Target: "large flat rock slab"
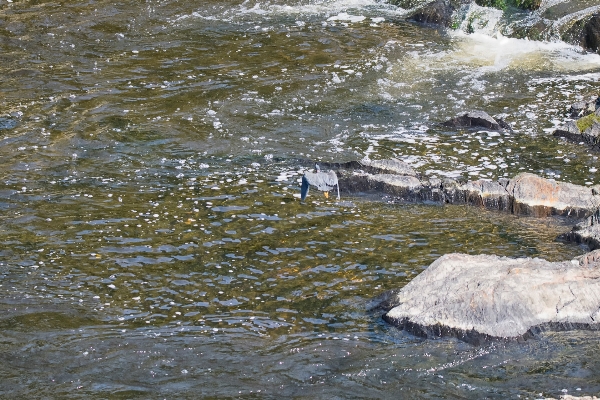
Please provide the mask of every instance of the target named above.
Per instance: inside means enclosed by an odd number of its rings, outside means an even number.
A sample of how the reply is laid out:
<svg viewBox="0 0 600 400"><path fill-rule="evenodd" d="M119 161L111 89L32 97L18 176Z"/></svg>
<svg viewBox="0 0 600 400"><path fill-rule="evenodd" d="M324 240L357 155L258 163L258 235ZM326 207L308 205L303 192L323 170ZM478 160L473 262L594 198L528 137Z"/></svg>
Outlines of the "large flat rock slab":
<svg viewBox="0 0 600 400"><path fill-rule="evenodd" d="M397 293L393 292L385 300L387 308L392 307L383 317L386 321L419 336L434 338L444 336L453 336L475 344L493 338L511 339L525 339L544 329L562 330L575 329L600 329L600 264L597 260L598 255L589 255L577 260L562 262L551 262L537 258L511 258L488 255L447 254L441 257Z"/></svg>

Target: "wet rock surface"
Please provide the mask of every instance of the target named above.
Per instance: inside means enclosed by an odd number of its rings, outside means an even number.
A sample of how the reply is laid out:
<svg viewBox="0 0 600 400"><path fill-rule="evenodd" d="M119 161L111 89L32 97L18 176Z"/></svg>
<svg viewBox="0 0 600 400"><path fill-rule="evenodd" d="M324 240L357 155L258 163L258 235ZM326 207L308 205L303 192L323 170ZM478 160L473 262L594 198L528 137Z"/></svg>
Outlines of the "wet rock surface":
<svg viewBox="0 0 600 400"><path fill-rule="evenodd" d="M589 145L593 148L600 148L600 97L586 101L579 101L572 104L569 109L569 116L575 120L569 120L562 126L558 128L553 132L553 136L562 137L573 142L580 143L585 143Z"/></svg>
<svg viewBox="0 0 600 400"><path fill-rule="evenodd" d="M353 162L342 164L323 164L327 167L337 169L341 195L355 195L361 193L374 193L387 196L389 201L402 202L436 202L450 204L467 204L522 215L541 216L560 215L581 218L591 215L600 205L600 186L588 187L546 179L530 173L520 174L511 179L501 179L497 181L479 180L464 182L459 182L452 179L422 178L408 165L399 160L384 160L376 162L372 161Z"/></svg>
<svg viewBox="0 0 600 400"><path fill-rule="evenodd" d="M493 130L500 130L505 124L498 121L485 112L477 110L476 111L472 111L461 114L445 122L443 125L447 127L460 128L476 127L480 127Z"/></svg>
<svg viewBox="0 0 600 400"><path fill-rule="evenodd" d="M563 262L550 262L537 258L511 258L486 255L447 254L435 261L424 271L400 290L380 296L381 302L373 306L389 310L384 316L384 320L415 335L428 338L451 336L477 345L491 339L526 339L545 330L597 329L600 316L600 266L595 253L581 259Z"/></svg>
<svg viewBox="0 0 600 400"><path fill-rule="evenodd" d="M421 7L411 13L406 19L410 21L427 24L433 24L448 27L452 24L452 16L455 9L453 5L448 0L436 0Z"/></svg>
<svg viewBox="0 0 600 400"><path fill-rule="evenodd" d="M562 39L568 42L579 45L587 50L600 53L600 13L597 12L590 15L585 15L576 21L572 25L563 35Z"/></svg>
<svg viewBox="0 0 600 400"><path fill-rule="evenodd" d="M584 244L593 250L600 249L600 211L597 210L594 214L588 217L573 227L571 231L560 236L559 239L572 242Z"/></svg>

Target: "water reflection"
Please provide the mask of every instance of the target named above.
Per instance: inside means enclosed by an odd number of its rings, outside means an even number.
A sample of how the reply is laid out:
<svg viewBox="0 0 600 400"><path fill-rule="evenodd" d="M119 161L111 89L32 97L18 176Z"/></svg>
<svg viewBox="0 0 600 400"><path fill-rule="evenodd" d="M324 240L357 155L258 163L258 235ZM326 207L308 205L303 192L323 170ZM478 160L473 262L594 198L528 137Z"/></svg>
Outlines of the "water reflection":
<svg viewBox="0 0 600 400"><path fill-rule="evenodd" d="M530 43L527 54L510 52L502 38L465 37L402 22L404 10L373 0L295 1L149 1L142 4L118 4L101 0L94 3L11 2L0 6L0 93L0 244L0 391L23 397L57 396L162 397L387 397L407 392L407 397L535 397L540 390L555 397L563 390L596 393L595 338L585 333L550 334L535 342L476 348L454 341L421 341L390 328L365 310L365 301L384 290L402 286L439 256L449 252L482 253L564 260L584 252L580 247L555 242L555 236L571 228L573 221L522 218L460 206L396 204L349 196L336 203L314 194L304 206L297 199L304 160L340 161L397 157L408 161L423 175L495 179L526 171L580 184L597 183L597 157L584 146L560 142L545 135L564 119L566 105L594 91L598 80L597 57L581 55L568 46ZM438 123L471 106L504 115L514 132L448 131ZM491 52L481 56L481 45Z"/></svg>

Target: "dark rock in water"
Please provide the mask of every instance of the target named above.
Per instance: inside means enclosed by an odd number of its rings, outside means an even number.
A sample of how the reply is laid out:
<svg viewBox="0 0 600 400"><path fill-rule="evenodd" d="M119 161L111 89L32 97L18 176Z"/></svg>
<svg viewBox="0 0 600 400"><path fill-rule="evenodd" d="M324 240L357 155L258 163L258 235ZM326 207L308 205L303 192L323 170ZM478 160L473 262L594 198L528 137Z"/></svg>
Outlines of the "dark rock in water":
<svg viewBox="0 0 600 400"><path fill-rule="evenodd" d="M588 106L589 106L588 102L584 101L578 101L580 102L573 103L570 107L569 111L571 118L578 118L586 115L595 111L595 107L590 110Z"/></svg>
<svg viewBox="0 0 600 400"><path fill-rule="evenodd" d="M565 240L571 242L579 243L587 245L591 250L600 249L600 212L598 209L595 213L583 221L574 226L570 232L560 235L559 239Z"/></svg>
<svg viewBox="0 0 600 400"><path fill-rule="evenodd" d="M559 137L563 137L569 140L576 142L580 142L584 139L581 137L581 133L577 125L574 121L569 121L564 125L558 128L553 132L553 136Z"/></svg>
<svg viewBox="0 0 600 400"><path fill-rule="evenodd" d="M493 118L489 115L483 111L471 111L453 118L447 121L443 124L444 126L457 128L466 127L481 127L493 130L499 130L501 127L499 123Z"/></svg>
<svg viewBox="0 0 600 400"><path fill-rule="evenodd" d="M582 135L588 144L596 145L599 143L600 137L600 123L597 122L593 122L591 127L586 130Z"/></svg>
<svg viewBox="0 0 600 400"><path fill-rule="evenodd" d="M592 101L585 104L585 108L578 112L581 115L586 115L574 121L569 121L563 126L557 129L553 134L554 136L563 137L571 141L578 143L583 142L595 147L600 147L600 108L596 109L594 113L595 102ZM571 110L575 109L572 105Z"/></svg>
<svg viewBox="0 0 600 400"><path fill-rule="evenodd" d="M572 24L570 28L563 33L562 39L567 42L579 45L582 47L591 51L600 53L600 13L594 13L596 14L587 15Z"/></svg>
<svg viewBox="0 0 600 400"><path fill-rule="evenodd" d="M600 185L592 187L581 186L547 179L528 173L520 174L511 179L501 179L497 181L479 180L460 183L451 179L422 179L408 166L399 160L384 160L365 163L366 168L377 168L375 173L365 172L365 168L358 162L339 164L350 168L338 170L338 178L342 194L363 193L374 193L391 196L393 201L408 202L435 202L451 204L466 204L484 207L488 209L508 212L521 215L528 215L540 217L552 215L560 215L581 218L591 215L600 204Z"/></svg>
<svg viewBox="0 0 600 400"><path fill-rule="evenodd" d="M452 16L455 8L448 0L436 0L430 3L429 3L424 6L419 8L413 12L405 19L421 23L440 25L448 28L452 22Z"/></svg>
<svg viewBox="0 0 600 400"><path fill-rule="evenodd" d="M384 307L393 307L384 316L384 320L421 337L434 338L450 336L476 344L495 338L510 339L526 339L543 330L599 329L600 307L600 264L595 261L598 257L593 255L584 259L562 262L550 262L537 258L511 258L486 255L447 254L438 259L396 294L390 293L384 300Z"/></svg>
<svg viewBox="0 0 600 400"><path fill-rule="evenodd" d="M583 30L583 34L582 47L589 49L596 52L600 53L600 13L593 14L584 26Z"/></svg>

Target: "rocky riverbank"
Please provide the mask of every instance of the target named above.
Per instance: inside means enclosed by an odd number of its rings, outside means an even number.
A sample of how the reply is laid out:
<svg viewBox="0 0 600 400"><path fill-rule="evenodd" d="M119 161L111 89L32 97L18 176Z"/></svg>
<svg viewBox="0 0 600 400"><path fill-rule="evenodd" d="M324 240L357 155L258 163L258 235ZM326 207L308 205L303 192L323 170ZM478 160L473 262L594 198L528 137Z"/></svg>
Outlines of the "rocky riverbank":
<svg viewBox="0 0 600 400"><path fill-rule="evenodd" d="M488 209L538 217L557 215L581 218L589 217L600 205L600 185L588 187L547 179L531 173L521 173L510 179L501 179L497 181L481 180L462 182L448 178L423 178L407 164L399 160L389 160L377 161L363 160L359 162L352 162L341 164L322 164L328 168L333 168L337 170L341 193L347 195L361 193L375 193L386 196L387 201L400 202L433 202L449 204L465 204L484 207Z"/></svg>
<svg viewBox="0 0 600 400"><path fill-rule="evenodd" d="M491 339L526 339L544 330L599 329L600 313L600 265L597 254L593 253L572 261L552 262L537 258L511 258L486 255L447 254L441 257L398 292L392 293L385 298L382 307L389 309L383 317L386 321L418 336L433 338L449 335L477 345Z"/></svg>
<svg viewBox="0 0 600 400"><path fill-rule="evenodd" d="M506 36L536 40L561 40L581 47L592 52L600 52L600 5L593 5L587 2L567 1L515 0L477 0L473 1L461 0L390 0L391 3L409 11L405 20L413 22L422 23L454 29L461 29L470 34L479 29L489 30L494 29Z"/></svg>
<svg viewBox="0 0 600 400"><path fill-rule="evenodd" d="M384 320L415 335L430 338L450 336L476 344L493 339L526 339L545 330L600 329L600 250L595 250L571 261L551 262L538 258L515 259L490 255L447 254L441 257L402 289L388 292L375 301L375 307L385 310ZM519 174L511 179L492 181L481 180L462 182L450 179L425 179L403 161L392 160L364 161L325 165L337 170L342 194L377 193L389 201L414 202L437 202L441 204L467 204L504 212L540 217L559 215L577 219L586 218L569 231L559 239L586 244L592 249L600 248L600 185L590 187L552 180L528 173Z"/></svg>

